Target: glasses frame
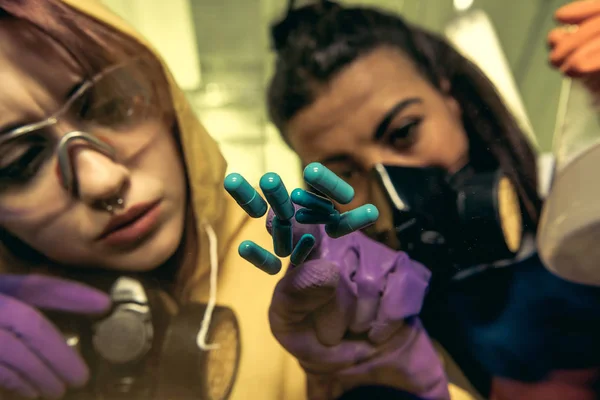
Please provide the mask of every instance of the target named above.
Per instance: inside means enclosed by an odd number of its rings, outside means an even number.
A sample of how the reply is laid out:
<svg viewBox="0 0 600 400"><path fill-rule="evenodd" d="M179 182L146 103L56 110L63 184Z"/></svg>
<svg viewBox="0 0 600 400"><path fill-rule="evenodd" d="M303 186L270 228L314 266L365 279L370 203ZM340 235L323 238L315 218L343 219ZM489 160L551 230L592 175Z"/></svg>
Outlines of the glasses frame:
<svg viewBox="0 0 600 400"><path fill-rule="evenodd" d="M145 58L144 56L133 58L121 63L116 64L107 68L86 81L80 86L58 110L48 117L40 121L29 124L16 128L5 133L0 138L0 145L4 144L9 141L28 134L37 130L51 127L57 124L61 118L71 107L77 99L78 99L98 82L115 71L126 67Z"/></svg>

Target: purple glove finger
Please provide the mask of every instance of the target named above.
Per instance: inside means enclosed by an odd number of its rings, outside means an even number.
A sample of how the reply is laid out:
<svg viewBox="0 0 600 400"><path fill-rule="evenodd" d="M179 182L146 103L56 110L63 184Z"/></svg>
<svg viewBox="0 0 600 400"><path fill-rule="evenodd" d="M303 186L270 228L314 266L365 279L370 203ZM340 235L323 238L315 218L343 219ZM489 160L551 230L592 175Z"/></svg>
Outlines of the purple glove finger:
<svg viewBox="0 0 600 400"><path fill-rule="evenodd" d="M0 295L0 329L14 333L22 343L46 363L58 377L71 386L76 387L82 386L87 382L89 375L86 365L76 352L67 345L61 333L43 316L36 310L23 303L10 297ZM10 349L10 347L1 347L3 348Z"/></svg>
<svg viewBox="0 0 600 400"><path fill-rule="evenodd" d="M289 270L276 286L269 313L271 327L274 335L287 350L301 360L308 362L322 362L325 358L328 363L343 363L356 358L361 359L372 352L371 346L364 342L359 342L337 346L329 346L330 343L339 342L339 338L343 335L347 327L344 320L349 319L344 313L345 309L332 306L337 301L336 296L339 279L339 272L336 265L323 260L308 261L300 266ZM333 312L329 314L330 321L325 324L324 319L332 308L342 312ZM317 311L323 313L318 317L314 318Z"/></svg>
<svg viewBox="0 0 600 400"><path fill-rule="evenodd" d="M361 233L356 233L351 235L352 242L348 248L354 250L344 257L345 261L348 265L354 265L353 281L356 286L357 307L355 316L350 328L351 331L357 333L363 333L369 330L371 324L376 318L379 306L380 299L385 287L387 274L393 269L396 253L385 246L370 239ZM354 259L350 259L352 254Z"/></svg>
<svg viewBox="0 0 600 400"><path fill-rule="evenodd" d="M393 271L387 276L384 293L379 304L376 318L371 324L369 335L370 340L375 343L381 343L387 340L403 323L406 318L418 315L421 310L431 275L431 272L419 263L411 259L404 253L397 253Z"/></svg>
<svg viewBox="0 0 600 400"><path fill-rule="evenodd" d="M79 283L58 278L40 275L5 275L0 275L0 293L10 296L36 307L76 313L97 314L105 312L110 306L110 299L108 295L100 291Z"/></svg>
<svg viewBox="0 0 600 400"><path fill-rule="evenodd" d="M20 396L29 399L34 399L39 397L39 393L16 372L12 370L6 366L0 364L0 387L10 392L15 393ZM0 398L2 398L1 393Z"/></svg>
<svg viewBox="0 0 600 400"><path fill-rule="evenodd" d="M320 343L327 346L335 346L341 342L346 332L350 319L350 315L347 309L341 307L336 298L331 301L320 309L315 311L313 316L314 328L316 336Z"/></svg>
<svg viewBox="0 0 600 400"><path fill-rule="evenodd" d="M347 331L348 325L352 317L355 306L353 296L347 296L344 283L338 280L332 290L334 291L329 301L319 308L313 311L312 316L315 332L318 339L321 343L327 346L333 346L339 344ZM290 272L289 276L283 279L293 279L303 284L296 284L297 287L311 285L313 281L317 286L319 283L319 277L325 274L332 277L339 276L339 270L337 264L324 260L312 260L306 262L298 268Z"/></svg>
<svg viewBox="0 0 600 400"><path fill-rule="evenodd" d="M10 332L4 330L0 330L0 346L3 350L0 356L1 363L9 367L23 377L45 398L56 399L62 397L65 392L65 386L52 371L49 367L44 364L35 354L22 343L18 336Z"/></svg>
<svg viewBox="0 0 600 400"><path fill-rule="evenodd" d="M288 270L286 274L280 281L275 288L273 300L270 309L270 313L277 315L280 319L280 323L289 324L294 324L303 321L307 318L316 310L322 307L335 298L335 293L339 278L339 273L335 267L325 261L320 263L306 263L299 267ZM309 268L304 268L307 264Z"/></svg>

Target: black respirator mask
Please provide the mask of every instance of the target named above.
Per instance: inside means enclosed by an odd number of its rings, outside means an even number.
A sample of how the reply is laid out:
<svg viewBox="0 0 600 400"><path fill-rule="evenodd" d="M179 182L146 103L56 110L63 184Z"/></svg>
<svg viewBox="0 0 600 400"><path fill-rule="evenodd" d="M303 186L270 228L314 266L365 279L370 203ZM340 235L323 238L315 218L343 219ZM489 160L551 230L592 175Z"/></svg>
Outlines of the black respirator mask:
<svg viewBox="0 0 600 400"><path fill-rule="evenodd" d="M523 233L520 202L512 183L499 171L477 173L469 164L452 175L440 168L428 167L403 167L378 164L373 170L382 194L380 202L374 202L393 223L392 247L405 251L412 257L432 269L443 269L450 273L462 270L471 266L489 263L514 257L521 245Z"/></svg>
<svg viewBox="0 0 600 400"><path fill-rule="evenodd" d="M235 380L240 354L240 340L237 319L230 309L223 307L215 307L205 342L218 344L218 349L202 350L197 343L197 338L206 309L206 304L193 303L180 307L155 284L130 277L118 277L107 289L113 301L113 307L109 314L95 320L75 318L71 315L49 314L50 318L63 333L68 344L80 353L89 367L91 379L86 388L68 393L66 400L165 400L169 399L186 400L223 400L228 398ZM103 286L97 278L91 284L99 288Z"/></svg>

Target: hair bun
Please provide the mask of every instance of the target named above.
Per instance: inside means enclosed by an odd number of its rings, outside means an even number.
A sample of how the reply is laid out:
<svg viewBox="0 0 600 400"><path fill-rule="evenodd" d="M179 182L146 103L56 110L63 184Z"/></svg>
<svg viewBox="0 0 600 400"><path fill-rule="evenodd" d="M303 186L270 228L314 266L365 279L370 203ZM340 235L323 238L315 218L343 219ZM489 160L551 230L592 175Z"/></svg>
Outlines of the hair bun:
<svg viewBox="0 0 600 400"><path fill-rule="evenodd" d="M296 0L289 0L287 12L284 18L271 26L271 37L273 49L278 52L284 49L288 42L289 37L303 26L313 26L317 24L320 18L332 10L342 8L337 2L328 0L323 0L302 6L298 8L294 8Z"/></svg>

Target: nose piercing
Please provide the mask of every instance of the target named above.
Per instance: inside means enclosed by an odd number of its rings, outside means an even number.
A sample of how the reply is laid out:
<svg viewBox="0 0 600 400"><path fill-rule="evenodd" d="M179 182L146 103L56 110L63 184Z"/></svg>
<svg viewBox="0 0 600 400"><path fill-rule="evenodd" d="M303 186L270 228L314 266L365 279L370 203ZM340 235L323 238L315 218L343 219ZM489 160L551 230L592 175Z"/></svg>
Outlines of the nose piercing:
<svg viewBox="0 0 600 400"><path fill-rule="evenodd" d="M122 197L117 197L119 198L108 200L102 201L101 203L101 207L103 208L108 212L112 214L115 210L116 208L120 208L124 205L124 201Z"/></svg>

